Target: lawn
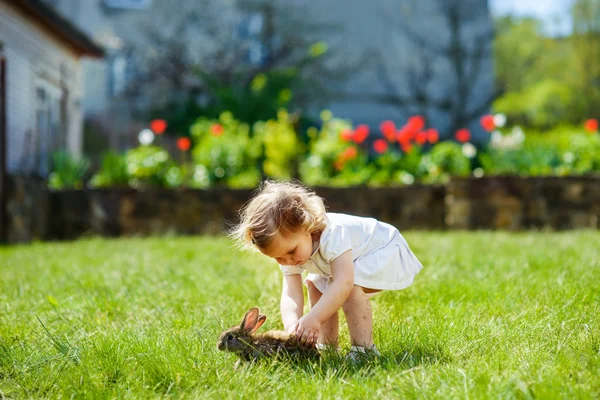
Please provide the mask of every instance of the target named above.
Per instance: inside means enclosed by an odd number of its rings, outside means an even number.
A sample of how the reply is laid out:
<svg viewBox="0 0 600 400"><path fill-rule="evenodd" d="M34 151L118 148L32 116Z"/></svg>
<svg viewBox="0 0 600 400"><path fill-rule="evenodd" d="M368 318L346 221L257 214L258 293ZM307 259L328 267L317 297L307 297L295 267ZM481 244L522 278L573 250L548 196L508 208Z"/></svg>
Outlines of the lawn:
<svg viewBox="0 0 600 400"><path fill-rule="evenodd" d="M375 338L383 357L376 361L348 365L342 356L327 355L318 363L261 362L233 370L234 357L215 350L219 332L238 322L249 307L257 304L269 317L262 329L282 328L277 310L281 275L276 265L258 254L239 253L227 239L206 237L130 239L87 239L69 243L38 243L26 246L0 247L0 398L146 398L150 397L233 398L600 398L600 232L585 231L552 233L432 232L405 232L405 236L425 267L410 289L382 293L374 298ZM347 331L342 323L342 346L348 346Z"/></svg>

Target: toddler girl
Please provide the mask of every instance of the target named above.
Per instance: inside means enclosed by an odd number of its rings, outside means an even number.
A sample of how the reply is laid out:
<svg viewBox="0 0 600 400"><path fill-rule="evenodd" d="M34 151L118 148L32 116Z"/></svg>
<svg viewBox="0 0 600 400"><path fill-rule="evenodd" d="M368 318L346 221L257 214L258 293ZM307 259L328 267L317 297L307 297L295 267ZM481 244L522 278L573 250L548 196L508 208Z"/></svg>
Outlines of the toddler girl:
<svg viewBox="0 0 600 400"><path fill-rule="evenodd" d="M322 198L303 186L294 183L266 181L260 188L257 193L243 208L240 213L241 222L232 232L232 236L277 261L283 274L283 285L280 308L285 329L290 332L294 331L302 341L317 342L317 346L322 349L329 345L338 347L338 310L342 307L348 325L353 353L377 351L373 342L372 314L369 297L383 290L399 290L410 286L422 267L403 237L395 227L374 219L336 213L327 213ZM301 274L305 271L309 272L303 283L307 286L310 305L310 312L303 316L304 300Z"/></svg>

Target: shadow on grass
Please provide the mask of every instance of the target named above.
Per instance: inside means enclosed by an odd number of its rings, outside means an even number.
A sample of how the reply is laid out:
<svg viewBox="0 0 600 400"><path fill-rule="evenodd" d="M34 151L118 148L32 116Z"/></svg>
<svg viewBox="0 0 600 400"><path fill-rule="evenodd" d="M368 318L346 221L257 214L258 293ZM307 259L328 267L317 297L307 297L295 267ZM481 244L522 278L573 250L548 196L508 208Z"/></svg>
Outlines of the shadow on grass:
<svg viewBox="0 0 600 400"><path fill-rule="evenodd" d="M312 359L299 359L284 355L269 359L264 359L251 363L243 363L240 368L249 369L258 366L263 366L275 372L280 372L287 369L291 372L322 377L333 377L369 376L375 374L379 371L396 371L400 373L408 373L431 365L450 362L451 358L441 346L433 344L426 347L417 346L402 349L390 349L381 352L380 357L367 355L351 359L347 355L347 349L339 352L331 351L326 351L319 357Z"/></svg>

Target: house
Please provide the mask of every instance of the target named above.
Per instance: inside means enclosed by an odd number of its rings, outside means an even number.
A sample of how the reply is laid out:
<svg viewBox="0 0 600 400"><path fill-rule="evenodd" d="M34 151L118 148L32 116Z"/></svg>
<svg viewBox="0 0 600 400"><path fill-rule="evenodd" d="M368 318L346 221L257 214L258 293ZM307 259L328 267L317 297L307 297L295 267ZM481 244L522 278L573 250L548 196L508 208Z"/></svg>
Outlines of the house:
<svg viewBox="0 0 600 400"><path fill-rule="evenodd" d="M4 229L6 220L7 184L6 176L23 174L45 177L49 174L52 151L65 150L76 156L81 154L83 112L82 57L103 57L103 49L97 45L71 23L45 4L37 0L0 0L0 229Z"/></svg>
<svg viewBox="0 0 600 400"><path fill-rule="evenodd" d="M118 31L118 21L125 20L152 6L152 0L42 0L104 48L104 57L100 59L89 58L82 61L83 69L83 79L86 95L81 99L87 138L91 137L102 148L87 150L96 153L106 145L114 150L123 150L131 147L131 135L127 134L132 128L132 119L129 103L121 98L131 72L131 65L128 52L125 48L127 38Z"/></svg>
<svg viewBox="0 0 600 400"><path fill-rule="evenodd" d="M2 112L5 117L6 155L7 173L32 173L45 177L49 172L50 155L53 151L64 149L75 155L81 154L82 123L83 119L82 102L84 97L81 59L86 56L98 58L103 56L103 50L72 24L42 2L35 0L0 0L0 53L3 59L3 72L4 80L1 92L4 98Z"/></svg>

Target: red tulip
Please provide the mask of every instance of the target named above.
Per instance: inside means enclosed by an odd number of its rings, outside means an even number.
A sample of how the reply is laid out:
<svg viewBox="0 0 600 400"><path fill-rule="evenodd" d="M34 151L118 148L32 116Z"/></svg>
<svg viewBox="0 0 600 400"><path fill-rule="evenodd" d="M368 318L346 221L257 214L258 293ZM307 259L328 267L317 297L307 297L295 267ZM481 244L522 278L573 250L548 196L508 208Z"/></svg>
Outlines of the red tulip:
<svg viewBox="0 0 600 400"><path fill-rule="evenodd" d="M223 126L220 124L213 124L210 129L210 131L212 135L217 137L223 134L224 130Z"/></svg>
<svg viewBox="0 0 600 400"><path fill-rule="evenodd" d="M468 142L471 138L471 135L469 130L465 128L461 128L463 129L459 129L456 133L455 136L458 141L462 143Z"/></svg>
<svg viewBox="0 0 600 400"><path fill-rule="evenodd" d="M494 117L491 115L483 115L485 116L481 117L480 122L483 128L488 132L492 132L496 127L494 120Z"/></svg>
<svg viewBox="0 0 600 400"><path fill-rule="evenodd" d="M412 149L412 145L409 143L402 143L401 146L402 151L405 153L409 153Z"/></svg>
<svg viewBox="0 0 600 400"><path fill-rule="evenodd" d="M357 149L354 147L348 147L341 153L340 158L344 160L349 160L353 159L357 157L358 153Z"/></svg>
<svg viewBox="0 0 600 400"><path fill-rule="evenodd" d="M410 142L413 138L414 137L414 133L409 125L404 125L397 133L397 138L398 142L405 144Z"/></svg>
<svg viewBox="0 0 600 400"><path fill-rule="evenodd" d="M431 144L434 144L438 142L439 140L439 135L438 131L434 128L430 128L427 132L428 135L428 139Z"/></svg>
<svg viewBox="0 0 600 400"><path fill-rule="evenodd" d="M369 128L368 126L363 124L356 127L354 134L354 140L357 144L361 144L369 135Z"/></svg>
<svg viewBox="0 0 600 400"><path fill-rule="evenodd" d="M374 149L377 153L382 154L386 152L388 148L388 142L382 139L377 139L374 143L373 148L374 146Z"/></svg>
<svg viewBox="0 0 600 400"><path fill-rule="evenodd" d="M176 143L179 150L183 151L187 151L189 150L191 146L191 142L190 138L186 137L181 137L179 138L178 138Z"/></svg>
<svg viewBox="0 0 600 400"><path fill-rule="evenodd" d="M422 130L425 126L425 119L424 117L420 115L409 117L407 125L410 127L413 132L417 132Z"/></svg>
<svg viewBox="0 0 600 400"><path fill-rule="evenodd" d="M421 131L416 134L415 141L420 145L422 145L426 143L428 139L428 132L426 131Z"/></svg>
<svg viewBox="0 0 600 400"><path fill-rule="evenodd" d="M386 138L387 140L391 142L395 141L395 134L396 128L394 122L389 120L382 122L380 125L380 130Z"/></svg>
<svg viewBox="0 0 600 400"><path fill-rule="evenodd" d="M598 120L593 118L585 121L584 125L584 129L589 133L594 133L598 132L599 124L598 125Z"/></svg>
<svg viewBox="0 0 600 400"><path fill-rule="evenodd" d="M167 122L163 119L155 119L150 122L150 128L155 134L160 135L164 133L167 127Z"/></svg>

